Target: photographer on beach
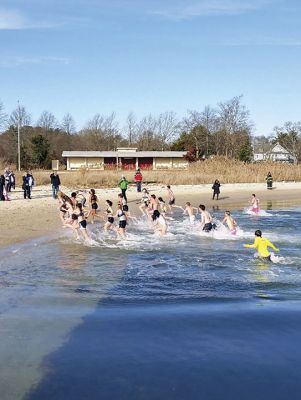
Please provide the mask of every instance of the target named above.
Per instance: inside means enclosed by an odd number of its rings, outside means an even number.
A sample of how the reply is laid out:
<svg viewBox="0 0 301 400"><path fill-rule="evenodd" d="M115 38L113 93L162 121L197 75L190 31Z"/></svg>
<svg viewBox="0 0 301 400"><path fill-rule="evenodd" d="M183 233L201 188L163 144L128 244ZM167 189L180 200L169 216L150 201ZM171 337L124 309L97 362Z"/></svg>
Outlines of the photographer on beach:
<svg viewBox="0 0 301 400"><path fill-rule="evenodd" d="M58 176L57 171L53 171L53 172L50 176L51 183L52 187L52 195L53 199L56 199L59 191L59 187L61 183L60 181L59 174Z"/></svg>

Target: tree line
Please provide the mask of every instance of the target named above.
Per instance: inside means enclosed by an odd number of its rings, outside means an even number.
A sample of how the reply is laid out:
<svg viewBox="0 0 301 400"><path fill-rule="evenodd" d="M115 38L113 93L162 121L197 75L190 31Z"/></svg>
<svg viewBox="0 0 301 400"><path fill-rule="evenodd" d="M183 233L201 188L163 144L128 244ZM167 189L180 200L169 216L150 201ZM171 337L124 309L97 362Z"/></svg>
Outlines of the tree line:
<svg viewBox="0 0 301 400"><path fill-rule="evenodd" d="M301 123L286 122L283 127L274 127L274 134L269 137L263 136L252 137L254 125L251 120L249 111L243 102L242 96L237 96L227 101L218 103L215 107L207 106L202 110L188 110L186 116L180 120L173 111L164 112L156 116L149 114L139 119L131 112L122 127L118 122L115 113L108 115L94 114L81 129L77 129L75 121L72 115L68 112L59 122L50 111L43 111L37 121L33 122L30 114L24 105L19 105L10 115L6 114L4 106L0 101L0 159L5 163L15 164L17 160L18 126L21 133L21 168L50 168L52 159L57 159L62 163L66 162L62 157L63 150L95 151L114 150L118 147L136 147L140 150L178 150L187 152L186 158L190 161L194 161L214 155L219 155L242 160L248 162L252 160L254 145L264 150L277 141L281 144L300 160L301 152Z"/></svg>

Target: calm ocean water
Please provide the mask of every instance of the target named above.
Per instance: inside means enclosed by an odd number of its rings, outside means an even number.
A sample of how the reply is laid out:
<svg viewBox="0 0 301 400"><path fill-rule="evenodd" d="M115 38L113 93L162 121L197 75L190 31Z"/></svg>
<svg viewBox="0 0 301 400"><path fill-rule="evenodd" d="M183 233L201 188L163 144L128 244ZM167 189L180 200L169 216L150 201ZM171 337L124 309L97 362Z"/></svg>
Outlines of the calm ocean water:
<svg viewBox="0 0 301 400"><path fill-rule="evenodd" d="M170 223L170 231L165 238L156 237L144 220L131 225L128 241L116 241L113 236L105 236L93 226L93 247L74 242L65 234L58 238L43 238L0 251L0 400L97 399L133 400L138 399L251 399L301 399L301 208L278 209L274 206L259 217L251 216L241 210L233 210L233 214L242 230L237 237L231 237L223 227L210 236L202 235L178 213ZM242 244L253 242L255 229L263 229L263 234L282 250L274 259L276 263L266 264L255 257L252 250L243 248ZM214 214L218 219L222 219L223 211L215 210Z"/></svg>

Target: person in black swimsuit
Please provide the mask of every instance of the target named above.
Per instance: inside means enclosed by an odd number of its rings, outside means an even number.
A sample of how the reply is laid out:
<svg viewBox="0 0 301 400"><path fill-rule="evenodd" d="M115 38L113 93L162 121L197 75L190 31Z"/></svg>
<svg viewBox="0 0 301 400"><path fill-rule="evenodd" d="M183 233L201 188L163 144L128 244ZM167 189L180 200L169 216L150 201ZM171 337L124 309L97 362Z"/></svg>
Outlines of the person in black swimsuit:
<svg viewBox="0 0 301 400"><path fill-rule="evenodd" d="M107 215L107 221L104 226L104 230L107 231L111 229L112 229L114 221L112 205L113 205L112 201L108 200L106 200L107 207L106 211Z"/></svg>
<svg viewBox="0 0 301 400"><path fill-rule="evenodd" d="M125 213L122 208L122 205L118 205L118 208L116 213L115 216L119 218L119 226L116 231L117 231L117 234L121 236L124 239L126 239L125 232L126 227L127 223L127 217Z"/></svg>
<svg viewBox="0 0 301 400"><path fill-rule="evenodd" d="M78 216L78 220L80 231L85 239L88 240L90 240L90 238L88 234L86 229L87 227L87 222L84 211L83 212L83 207L81 203L78 203L77 208L77 210L79 210Z"/></svg>
<svg viewBox="0 0 301 400"><path fill-rule="evenodd" d="M94 189L90 189L90 197L89 199L91 208L88 215L89 217L91 214L92 223L94 223L94 218L98 217L97 213L98 205L98 199L95 193L95 191Z"/></svg>

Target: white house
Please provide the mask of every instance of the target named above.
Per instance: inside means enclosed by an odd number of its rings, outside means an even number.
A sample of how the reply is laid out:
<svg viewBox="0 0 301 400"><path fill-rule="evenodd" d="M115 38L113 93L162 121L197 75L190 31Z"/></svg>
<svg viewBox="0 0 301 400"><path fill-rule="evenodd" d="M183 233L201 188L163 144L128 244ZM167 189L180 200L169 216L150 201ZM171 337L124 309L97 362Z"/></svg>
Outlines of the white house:
<svg viewBox="0 0 301 400"><path fill-rule="evenodd" d="M105 170L114 170L118 169L129 170L133 170L139 168L143 170L158 170L175 169L180 170L188 168L188 162L184 157L187 152L180 151L139 151L135 148L119 148L115 151L64 151L62 155L67 159L67 170L76 170L82 168Z"/></svg>
<svg viewBox="0 0 301 400"><path fill-rule="evenodd" d="M270 150L264 153L263 152L255 153L254 151L254 161L274 161L281 162L296 163L297 161L296 157L281 145L277 142Z"/></svg>

